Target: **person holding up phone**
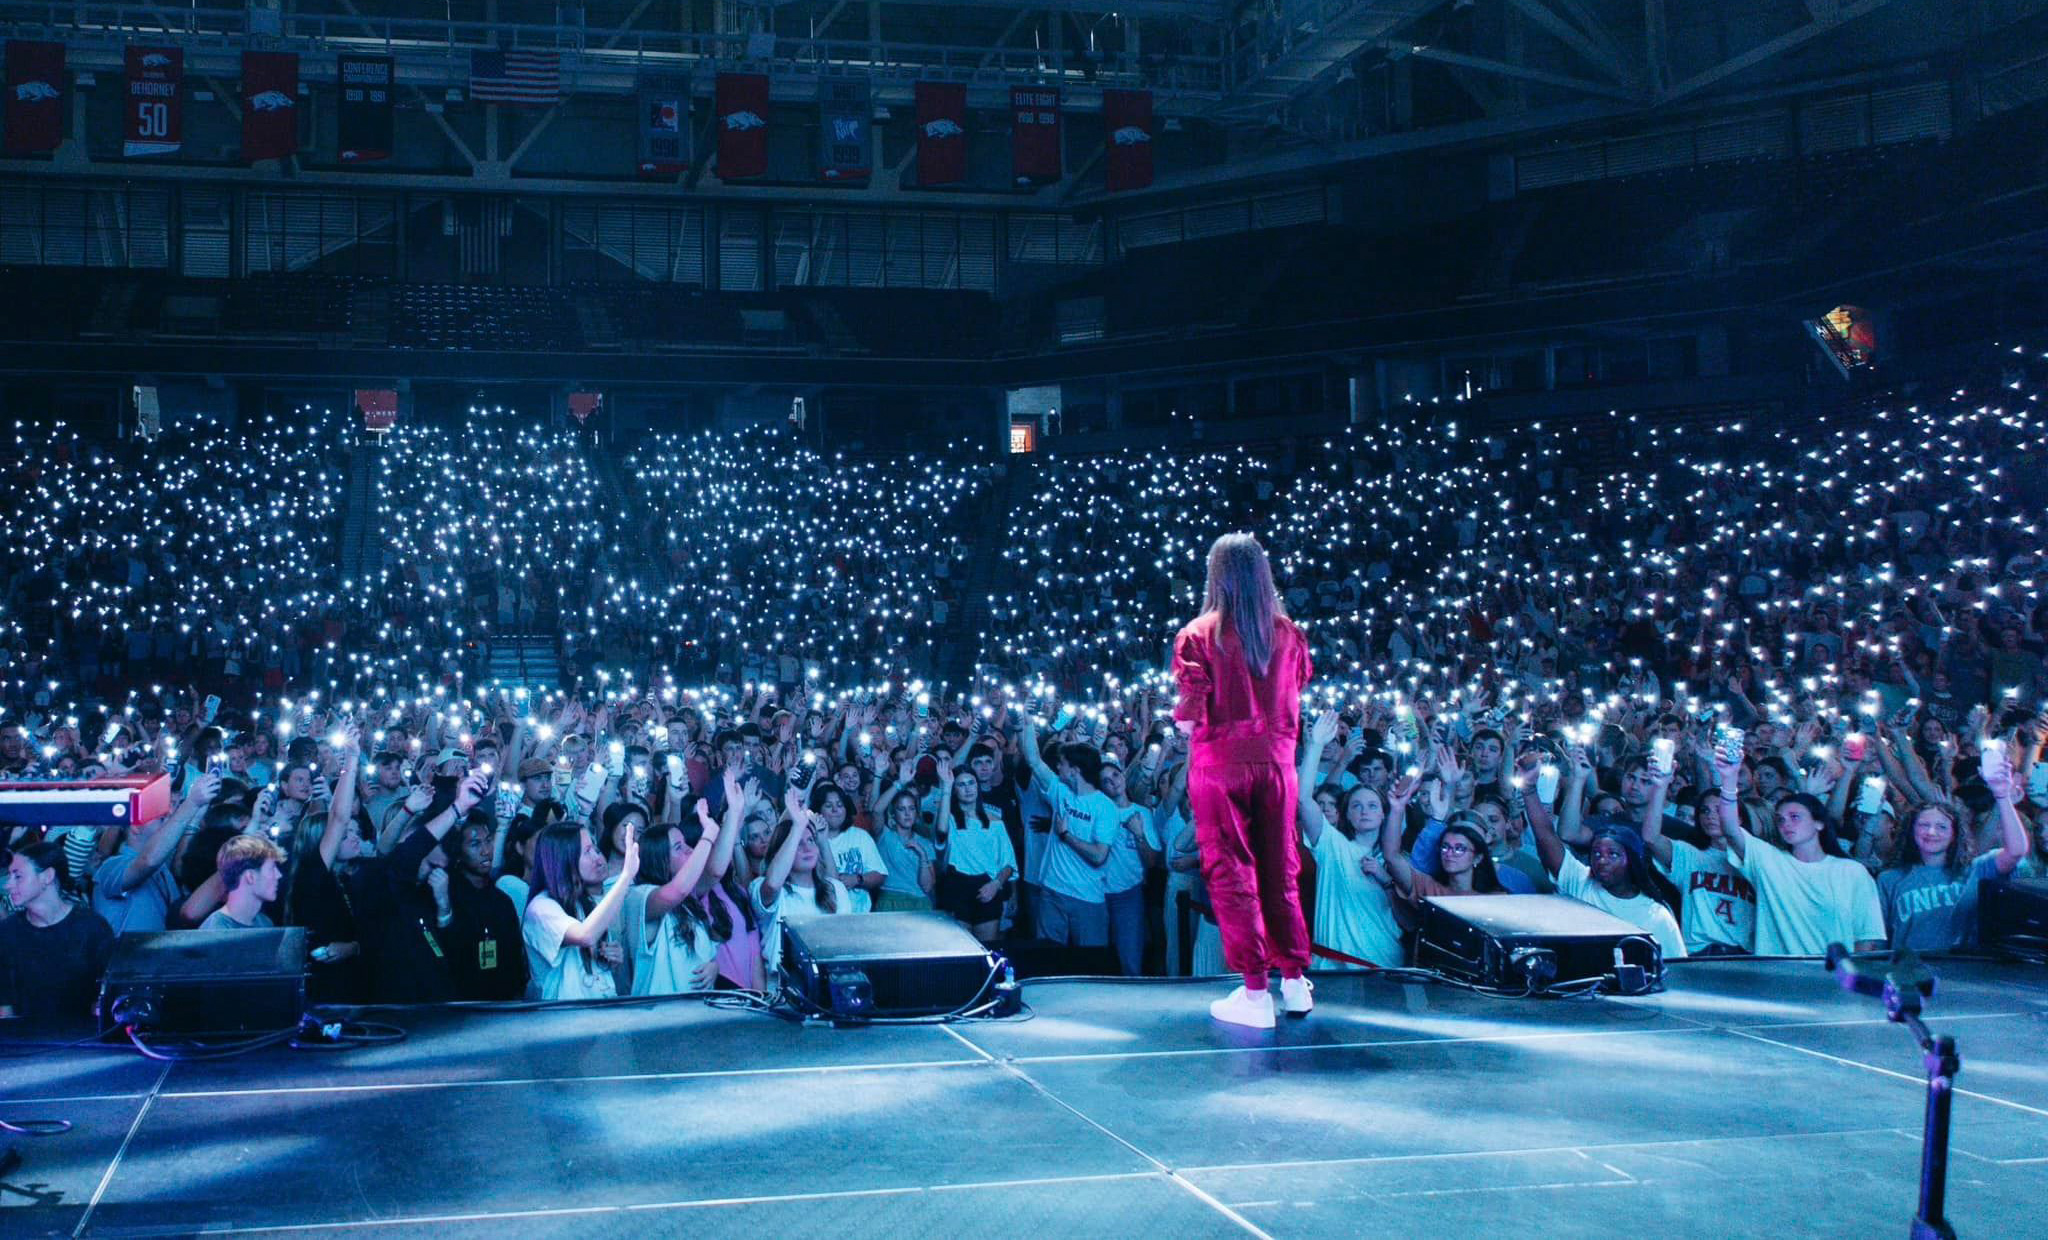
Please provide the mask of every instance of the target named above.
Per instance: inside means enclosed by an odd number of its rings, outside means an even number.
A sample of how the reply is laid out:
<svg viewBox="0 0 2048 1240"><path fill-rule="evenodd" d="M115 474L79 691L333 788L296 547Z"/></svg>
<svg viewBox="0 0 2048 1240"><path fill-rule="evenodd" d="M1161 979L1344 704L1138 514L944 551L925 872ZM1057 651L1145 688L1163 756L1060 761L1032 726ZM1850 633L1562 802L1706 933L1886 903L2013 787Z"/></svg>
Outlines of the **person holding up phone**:
<svg viewBox="0 0 2048 1240"><path fill-rule="evenodd" d="M1642 821L1642 841L1649 858L1679 891L1681 928L1689 955L1749 954L1754 951L1757 898L1753 883L1737 871L1729 858L1720 811L1702 809L1696 824L1709 842L1704 848L1664 834L1664 810L1670 779L1655 780ZM1725 726L1717 730L1714 761L1728 763L1731 772L1739 769L1743 745L1741 731ZM1718 801L1718 791L1707 793Z"/></svg>
<svg viewBox="0 0 2048 1240"><path fill-rule="evenodd" d="M1971 859L1972 840L1953 807L1945 802L1914 805L1896 834L1877 883L1892 944L1920 951L1948 951L1976 943L1978 895L1982 882L2008 877L2029 853L2031 840L2015 806L2019 782L2002 746L1984 748L1982 780L1994 799L2000 847Z"/></svg>
<svg viewBox="0 0 2048 1240"><path fill-rule="evenodd" d="M613 969L622 963L624 950L612 933L633 883L622 880L596 898L605 877L605 862L587 827L562 822L544 829L536 839L529 883L533 894L524 914L523 929L531 976L529 996L546 1001L609 998L617 995ZM639 873L639 836L632 835L624 843L623 870L631 876Z"/></svg>
<svg viewBox="0 0 2048 1240"><path fill-rule="evenodd" d="M1830 944L1845 943L1860 951L1882 949L1887 937L1876 883L1861 865L1843 855L1823 803L1810 793L1794 793L1779 801L1775 813L1778 843L1757 839L1741 824L1736 786L1736 762L1717 755L1714 765L1717 787L1716 808L1733 869L1752 883L1758 902L1755 949L1762 956L1823 956Z"/></svg>

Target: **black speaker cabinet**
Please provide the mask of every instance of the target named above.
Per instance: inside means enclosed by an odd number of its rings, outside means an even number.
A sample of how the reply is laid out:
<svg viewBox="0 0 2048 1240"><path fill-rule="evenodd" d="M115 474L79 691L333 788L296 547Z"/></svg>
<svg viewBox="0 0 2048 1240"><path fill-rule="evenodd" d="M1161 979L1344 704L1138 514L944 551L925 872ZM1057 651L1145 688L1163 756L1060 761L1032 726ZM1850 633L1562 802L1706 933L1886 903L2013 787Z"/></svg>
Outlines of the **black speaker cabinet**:
<svg viewBox="0 0 2048 1240"><path fill-rule="evenodd" d="M830 916L784 926L783 967L786 982L813 1011L851 1022L876 1018L950 1014L992 996L992 976L1000 966L996 957L955 919L931 912L897 912L850 916Z"/></svg>
<svg viewBox="0 0 2048 1240"><path fill-rule="evenodd" d="M132 1025L145 1034L252 1034L297 1028L305 1012L306 935L302 926L264 929L190 930L120 935L101 984L98 1022L103 1033Z"/></svg>

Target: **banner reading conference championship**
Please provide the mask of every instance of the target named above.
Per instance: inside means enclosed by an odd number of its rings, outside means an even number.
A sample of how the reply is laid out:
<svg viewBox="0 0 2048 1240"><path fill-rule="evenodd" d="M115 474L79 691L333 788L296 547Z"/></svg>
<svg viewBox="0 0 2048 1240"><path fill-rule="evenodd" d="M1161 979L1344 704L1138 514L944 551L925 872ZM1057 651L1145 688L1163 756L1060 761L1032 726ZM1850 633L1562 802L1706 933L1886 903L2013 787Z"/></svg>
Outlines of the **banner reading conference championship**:
<svg viewBox="0 0 2048 1240"><path fill-rule="evenodd" d="M341 160L346 163L378 161L390 158L394 143L393 119L394 65L393 58L345 56L338 60L340 103L338 111L338 149Z"/></svg>

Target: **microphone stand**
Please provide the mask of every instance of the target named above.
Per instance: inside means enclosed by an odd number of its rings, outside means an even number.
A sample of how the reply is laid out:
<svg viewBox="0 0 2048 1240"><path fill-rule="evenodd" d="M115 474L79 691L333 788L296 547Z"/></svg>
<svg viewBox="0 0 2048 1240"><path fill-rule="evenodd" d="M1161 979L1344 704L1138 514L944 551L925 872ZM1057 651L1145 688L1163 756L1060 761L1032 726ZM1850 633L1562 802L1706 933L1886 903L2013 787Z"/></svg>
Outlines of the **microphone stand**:
<svg viewBox="0 0 2048 1240"><path fill-rule="evenodd" d="M1838 944L1829 946L1825 966L1835 974L1845 990L1880 998L1889 1021L1905 1026L1921 1049L1928 1079L1918 1209L1909 1234L1910 1240L1955 1240L1955 1234L1944 1215L1953 1083L1962 1066L1954 1037L1932 1034L1919 1017L1925 1000L1933 995L1938 981L1910 949L1898 949L1882 976L1859 972L1847 948Z"/></svg>

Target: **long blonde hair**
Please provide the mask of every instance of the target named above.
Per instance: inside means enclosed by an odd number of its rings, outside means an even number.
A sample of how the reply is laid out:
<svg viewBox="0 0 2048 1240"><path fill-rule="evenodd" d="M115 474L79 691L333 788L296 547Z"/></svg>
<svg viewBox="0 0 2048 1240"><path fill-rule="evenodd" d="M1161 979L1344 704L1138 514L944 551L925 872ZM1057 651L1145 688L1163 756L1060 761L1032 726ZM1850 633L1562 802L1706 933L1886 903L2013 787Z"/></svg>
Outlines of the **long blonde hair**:
<svg viewBox="0 0 2048 1240"><path fill-rule="evenodd" d="M1235 633L1249 667L1258 678L1266 677L1273 654L1275 618L1286 613L1273 583L1270 562L1260 542L1250 533L1233 533L1218 537L1209 554L1204 613L1219 613L1226 628Z"/></svg>

